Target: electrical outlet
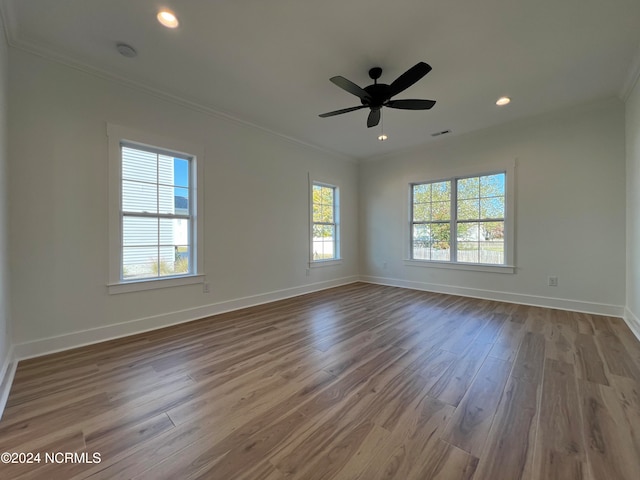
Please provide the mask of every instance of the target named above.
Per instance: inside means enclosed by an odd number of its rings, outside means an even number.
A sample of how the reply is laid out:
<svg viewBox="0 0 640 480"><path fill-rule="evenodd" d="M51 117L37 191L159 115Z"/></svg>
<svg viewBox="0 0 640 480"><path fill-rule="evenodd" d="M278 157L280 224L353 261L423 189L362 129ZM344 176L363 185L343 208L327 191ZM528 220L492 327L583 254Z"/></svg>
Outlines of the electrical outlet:
<svg viewBox="0 0 640 480"><path fill-rule="evenodd" d="M204 282L206 283L203 283L203 293L210 293L210 284L208 282Z"/></svg>
<svg viewBox="0 0 640 480"><path fill-rule="evenodd" d="M387 269L387 262L383 262L383 269Z"/></svg>
<svg viewBox="0 0 640 480"><path fill-rule="evenodd" d="M558 285L558 277L556 276L549 276L548 279L548 286L557 287Z"/></svg>

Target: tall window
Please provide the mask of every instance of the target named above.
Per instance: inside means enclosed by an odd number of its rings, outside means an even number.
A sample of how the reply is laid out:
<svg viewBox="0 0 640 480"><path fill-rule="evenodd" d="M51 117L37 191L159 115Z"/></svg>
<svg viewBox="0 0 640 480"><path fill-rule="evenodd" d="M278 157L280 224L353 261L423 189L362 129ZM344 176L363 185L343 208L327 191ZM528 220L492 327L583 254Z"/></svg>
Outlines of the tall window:
<svg viewBox="0 0 640 480"><path fill-rule="evenodd" d="M415 184L411 185L411 259L489 265L506 265L505 220L506 190L506 172L470 177L458 177L440 181Z"/></svg>
<svg viewBox="0 0 640 480"><path fill-rule="evenodd" d="M121 198L122 235L121 280L134 280L187 275L195 272L193 264L193 199L191 193L191 157L166 151L121 143L122 171Z"/></svg>
<svg viewBox="0 0 640 480"><path fill-rule="evenodd" d="M338 191L337 187L313 182L312 187L312 227L311 256L313 262L339 259L339 224Z"/></svg>

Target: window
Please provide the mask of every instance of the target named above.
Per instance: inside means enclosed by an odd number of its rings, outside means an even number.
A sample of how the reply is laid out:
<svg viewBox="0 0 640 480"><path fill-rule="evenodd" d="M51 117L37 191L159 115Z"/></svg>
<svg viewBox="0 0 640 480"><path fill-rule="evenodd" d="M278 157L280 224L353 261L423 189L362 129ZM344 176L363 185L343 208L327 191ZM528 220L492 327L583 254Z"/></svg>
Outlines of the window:
<svg viewBox="0 0 640 480"><path fill-rule="evenodd" d="M420 184L413 185L412 192L412 259L449 261L451 257L451 180L446 181Z"/></svg>
<svg viewBox="0 0 640 480"><path fill-rule="evenodd" d="M313 182L312 185L312 223L311 246L311 258L312 262L321 262L339 259L339 225L338 190L335 186Z"/></svg>
<svg viewBox="0 0 640 480"><path fill-rule="evenodd" d="M198 154L203 155L200 148L110 125L108 131L109 136L110 172L109 183L110 205L110 276L109 293L119 293L203 282L202 243L202 169L197 163Z"/></svg>
<svg viewBox="0 0 640 480"><path fill-rule="evenodd" d="M457 253L456 258L458 262L490 264L505 264L504 222L505 212L505 173L484 176L467 178L456 180L457 213L456 218L456 241Z"/></svg>
<svg viewBox="0 0 640 480"><path fill-rule="evenodd" d="M155 151L144 147L121 143L122 173L122 253L121 280L135 280L184 275L195 273L192 259L193 217L191 205L190 185L191 157L165 151Z"/></svg>
<svg viewBox="0 0 640 480"><path fill-rule="evenodd" d="M411 184L411 199L410 256L412 260L458 264L505 266L512 264L512 223L507 216L514 210L508 206L511 197L507 193L507 171L502 171L477 176L459 177L430 182Z"/></svg>

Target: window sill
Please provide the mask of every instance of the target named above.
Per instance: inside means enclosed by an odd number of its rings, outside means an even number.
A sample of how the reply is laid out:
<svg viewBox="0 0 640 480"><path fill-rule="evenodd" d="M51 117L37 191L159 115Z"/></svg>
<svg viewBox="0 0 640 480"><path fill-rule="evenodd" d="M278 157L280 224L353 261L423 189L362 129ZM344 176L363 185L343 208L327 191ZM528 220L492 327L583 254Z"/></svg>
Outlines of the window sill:
<svg viewBox="0 0 640 480"><path fill-rule="evenodd" d="M149 279L107 284L109 294L118 294L157 289L204 283L205 279L205 275L202 274L179 277L171 277L149 280Z"/></svg>
<svg viewBox="0 0 640 480"><path fill-rule="evenodd" d="M516 270L516 267L512 265L503 265L475 264L450 262L423 260L405 259L404 264L408 266L438 268L458 270L475 271L505 274L514 274Z"/></svg>
<svg viewBox="0 0 640 480"><path fill-rule="evenodd" d="M342 264L342 259L333 259L329 260L323 260L311 261L308 265L312 268L319 267L323 267L337 265Z"/></svg>

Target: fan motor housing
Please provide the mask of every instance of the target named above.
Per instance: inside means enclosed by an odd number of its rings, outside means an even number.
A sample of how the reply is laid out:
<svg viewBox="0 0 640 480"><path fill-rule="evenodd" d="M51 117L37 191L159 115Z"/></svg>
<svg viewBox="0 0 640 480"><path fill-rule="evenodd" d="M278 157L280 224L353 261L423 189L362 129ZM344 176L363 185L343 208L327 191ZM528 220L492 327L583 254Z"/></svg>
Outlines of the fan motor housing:
<svg viewBox="0 0 640 480"><path fill-rule="evenodd" d="M371 101L367 101L366 99L361 99L361 104L369 106L373 108L377 107L381 107L385 101L389 99L389 85L385 84L374 84L366 87L363 89L371 96Z"/></svg>

